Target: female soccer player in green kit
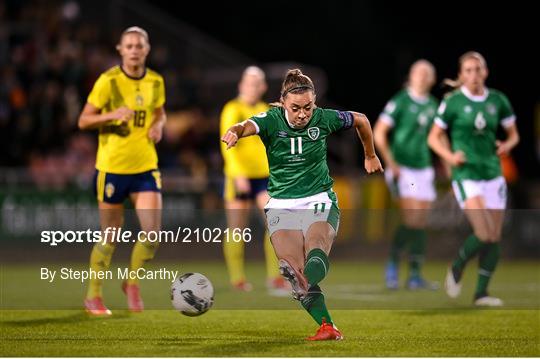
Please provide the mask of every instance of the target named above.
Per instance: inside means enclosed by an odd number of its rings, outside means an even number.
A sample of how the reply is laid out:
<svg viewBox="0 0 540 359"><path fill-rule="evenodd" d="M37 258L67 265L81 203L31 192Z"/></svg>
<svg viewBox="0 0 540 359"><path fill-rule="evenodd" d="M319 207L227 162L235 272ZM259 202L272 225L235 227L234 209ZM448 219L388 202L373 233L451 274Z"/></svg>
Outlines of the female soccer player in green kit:
<svg viewBox="0 0 540 359"><path fill-rule="evenodd" d="M446 274L445 285L447 294L454 299L460 294L462 273L468 260L478 255L479 259L478 280L473 303L478 306L502 306L503 300L488 295L487 288L500 256L500 240L506 201L507 185L502 175L499 156L507 154L518 144L519 138L514 112L507 97L499 91L485 87L488 70L484 57L476 52L468 52L460 57L458 78L455 82L457 89L448 95L440 105L437 116L428 137L429 147L452 166L453 190L458 201L472 226L474 233L469 236L461 247L456 258ZM499 125L503 127L507 135L504 141L497 140L496 135ZM447 147L446 131L450 134L451 148Z"/></svg>
<svg viewBox="0 0 540 359"><path fill-rule="evenodd" d="M398 198L403 222L396 231L391 246L390 259L386 267L386 286L390 289L397 289L399 285L398 279L399 257L404 247L409 247L409 277L405 286L410 289L437 289L437 284L425 280L421 275L421 267L424 259L427 237L425 229L427 220L428 211L436 197L434 185L434 173L430 151L427 142L427 135L434 119L438 104L437 100L429 93L435 82L435 67L426 60L418 60L410 68L407 86L399 92L388 102L380 116L374 129L374 137L377 148L384 160L386 168L385 176L392 193Z"/></svg>
<svg viewBox="0 0 540 359"><path fill-rule="evenodd" d="M280 102L274 107L230 128L221 139L231 149L240 138L258 134L265 145L270 167L269 194L271 198L265 208L267 223L274 249L279 260L280 272L291 284L294 296L317 322L321 326L315 335L306 339L311 340L342 340L342 334L335 326L325 304L321 289L318 285L328 273L329 265L328 256L337 233L340 215L336 195L332 189L333 182L326 161L327 148L326 137L335 132L354 127L363 143L365 158L365 167L368 174L383 170L375 152L370 124L366 116L359 113L318 108L315 104L315 88L312 81L298 69L288 71L282 85Z"/></svg>

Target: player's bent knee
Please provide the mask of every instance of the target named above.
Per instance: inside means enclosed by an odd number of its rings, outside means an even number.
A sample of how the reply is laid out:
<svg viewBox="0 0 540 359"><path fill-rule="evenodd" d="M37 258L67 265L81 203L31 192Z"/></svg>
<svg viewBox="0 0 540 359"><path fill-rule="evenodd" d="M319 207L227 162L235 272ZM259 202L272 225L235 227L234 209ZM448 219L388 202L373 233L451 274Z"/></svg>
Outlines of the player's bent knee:
<svg viewBox="0 0 540 359"><path fill-rule="evenodd" d="M425 229L426 225L427 219L425 218L419 214L410 214L403 217L403 221L405 225L406 226L410 228L419 229Z"/></svg>
<svg viewBox="0 0 540 359"><path fill-rule="evenodd" d="M496 243L498 243L500 241L501 237L501 233L499 232L493 232L491 234L489 242Z"/></svg>
<svg viewBox="0 0 540 359"><path fill-rule="evenodd" d="M481 229L483 230L475 230L474 233L475 235L481 242L488 243L492 241L492 235L488 232L490 231L485 230Z"/></svg>

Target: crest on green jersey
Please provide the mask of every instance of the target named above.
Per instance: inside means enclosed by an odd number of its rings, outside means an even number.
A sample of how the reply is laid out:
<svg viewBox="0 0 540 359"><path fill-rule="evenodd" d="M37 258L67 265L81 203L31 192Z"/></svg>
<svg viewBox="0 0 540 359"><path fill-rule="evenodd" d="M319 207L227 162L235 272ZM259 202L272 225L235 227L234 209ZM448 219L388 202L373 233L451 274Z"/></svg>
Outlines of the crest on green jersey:
<svg viewBox="0 0 540 359"><path fill-rule="evenodd" d="M310 127L312 128L308 128L307 132L310 139L314 140L318 139L318 138L320 134L320 129L317 127Z"/></svg>
<svg viewBox="0 0 540 359"><path fill-rule="evenodd" d="M487 112L491 115L495 115L496 113L496 108L494 104L490 103L489 102L486 106L486 108Z"/></svg>

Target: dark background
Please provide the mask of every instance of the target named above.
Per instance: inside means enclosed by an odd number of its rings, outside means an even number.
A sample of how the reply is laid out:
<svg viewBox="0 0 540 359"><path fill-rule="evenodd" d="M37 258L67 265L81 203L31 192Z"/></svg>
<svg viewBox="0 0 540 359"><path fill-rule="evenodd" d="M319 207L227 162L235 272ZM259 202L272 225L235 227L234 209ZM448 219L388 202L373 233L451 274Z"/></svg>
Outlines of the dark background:
<svg viewBox="0 0 540 359"><path fill-rule="evenodd" d="M490 73L486 84L505 93L514 107L522 140L513 153L519 173L513 180L527 197L536 200L519 205L525 208L539 206L540 110L538 35L538 16L532 5L516 2L499 4L457 1L400 3L386 1L268 2L185 2L125 0L0 0L0 186L89 190L93 179L96 141L95 133L77 129L79 114L97 77L120 60L115 48L121 32L129 26L138 25L148 30L152 46L147 65L165 76L168 120L164 139L158 146L161 167L174 182L169 188L200 191L208 184L220 190L223 164L219 147L219 116L224 103L236 95L238 77L245 66L255 63L266 70L270 86L265 101L277 101L280 83L286 69L299 66L316 81L318 104L325 107L363 112L374 123L385 104L404 84L410 65L419 58L426 58L436 66L438 78L432 94L441 99L449 89L441 86L443 78L456 78L459 55L474 49L486 57ZM328 157L332 173L352 178L364 175L361 145L352 132L332 137Z"/></svg>
<svg viewBox="0 0 540 359"><path fill-rule="evenodd" d="M539 176L538 161L535 156L534 107L540 100L539 52L538 14L530 3L520 2L489 3L468 1L436 2L343 1L307 2L278 1L266 2L191 2L186 7L166 1L151 2L172 15L253 58L260 63L282 61L294 61L321 67L328 75L328 100L347 109L362 111L374 122L385 103L403 84L410 64L419 58L425 58L435 64L438 80L432 92L440 99L447 90L440 85L444 78L456 78L458 57L468 50L476 50L485 56L490 71L487 86L503 91L509 98L517 115L522 142L514 152L521 175L535 177Z"/></svg>
<svg viewBox="0 0 540 359"><path fill-rule="evenodd" d="M302 65L308 75L325 72L326 82L317 80L319 105L365 112L374 124L387 100L403 86L410 64L421 57L430 60L437 67L438 81L432 92L440 99L446 90L439 85L443 79L456 77L458 57L467 51L476 50L486 57L490 73L487 85L505 92L514 106L522 139L512 156L518 163L520 178L510 183L511 203L509 208L522 209L508 212L506 254L538 257L538 211L527 210L540 208L540 174L536 144L540 144L540 106L537 14L531 6L514 2L497 5L457 2L407 4L375 1L288 3L284 1L240 3L143 1L139 0L8 0L0 2L0 206L4 211L0 231L0 239L9 238L17 251L28 252L27 246L44 223L49 229L57 221L65 225L64 219L80 218L80 223L96 218L93 182L97 137L95 132L81 131L76 127L79 114L98 75L120 61L115 47L122 31L129 26L138 25L149 31L152 47L148 66L164 75L166 87L168 120L164 138L158 146L166 208L193 214L195 209L221 210L223 182L222 161L219 145L219 114L224 103L236 95L236 85L244 66L254 62L266 69L279 69L272 74L274 83L266 100L277 100L276 84L289 66ZM372 258L364 245L368 241L381 256L393 231L392 212L380 211L393 206L382 176L367 176L362 172L363 160L360 142L350 130L332 137L328 157L332 175L341 182L341 208L367 209L358 213L362 219L344 220L340 230L340 252L345 256L351 248L361 248L362 255ZM445 177L440 175L437 183L440 196L436 205L444 223L435 234L444 245L429 247L445 257L461 244L462 234L454 235L454 229L467 230L456 216L461 215ZM179 223L178 212L169 211L174 227ZM4 257L19 258L6 251ZM84 209L90 209L94 215L85 215Z"/></svg>

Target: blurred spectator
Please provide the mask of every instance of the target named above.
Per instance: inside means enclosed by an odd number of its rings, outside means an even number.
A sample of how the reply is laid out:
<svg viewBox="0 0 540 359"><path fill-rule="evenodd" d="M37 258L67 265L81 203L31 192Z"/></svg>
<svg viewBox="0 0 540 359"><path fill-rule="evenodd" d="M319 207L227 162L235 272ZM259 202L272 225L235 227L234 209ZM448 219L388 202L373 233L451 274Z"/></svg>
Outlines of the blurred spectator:
<svg viewBox="0 0 540 359"><path fill-rule="evenodd" d="M0 167L28 166L33 181L41 188L61 189L71 185L87 187L92 179L96 143L95 136L82 135L77 129L77 119L93 84L101 72L117 64L117 58L108 39L117 37L105 33L103 28L81 18L81 8L76 1L49 1L34 0L0 2L0 113ZM200 71L196 64L182 64L182 68L175 67L176 62L171 57L167 45L157 44L153 50L149 66L164 74L167 88L168 107L172 111L182 111L171 115L163 143L158 148L163 168L179 168L205 186L209 167L221 167L214 159L219 158L218 134L211 127L216 125L204 115L199 106L199 93Z"/></svg>

